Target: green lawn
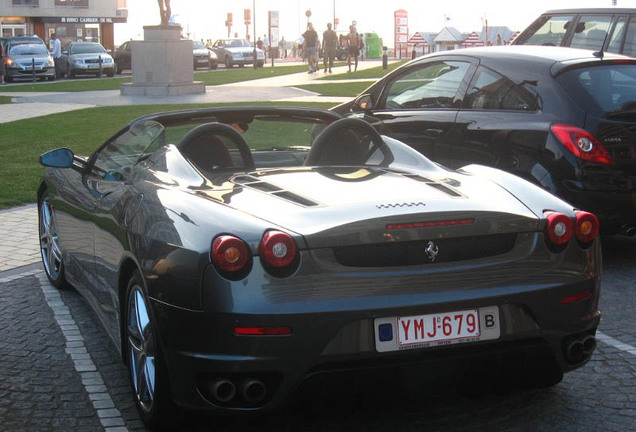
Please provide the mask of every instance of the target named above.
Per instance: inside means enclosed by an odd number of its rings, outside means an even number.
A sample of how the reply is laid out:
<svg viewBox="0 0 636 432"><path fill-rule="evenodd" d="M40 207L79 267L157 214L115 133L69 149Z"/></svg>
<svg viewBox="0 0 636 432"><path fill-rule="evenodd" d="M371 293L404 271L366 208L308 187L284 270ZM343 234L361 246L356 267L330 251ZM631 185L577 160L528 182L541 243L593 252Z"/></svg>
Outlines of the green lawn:
<svg viewBox="0 0 636 432"><path fill-rule="evenodd" d="M296 87L317 93L324 96L344 96L355 97L369 87L374 82L351 82L349 83L335 83L311 84L295 86Z"/></svg>
<svg viewBox="0 0 636 432"><path fill-rule="evenodd" d="M0 104L6 104L11 103L12 99L11 97L4 96L0 96Z"/></svg>
<svg viewBox="0 0 636 432"><path fill-rule="evenodd" d="M156 112L180 109L188 109L215 106L211 104L203 105L147 105L100 107L56 114L0 124L0 180L0 208L15 206L35 202L37 186L42 172L38 159L40 154L54 148L67 147L79 154L90 154L105 140L133 119L142 115ZM249 105L308 106L320 108L329 108L334 104L317 103L311 104L267 103L248 103L239 105Z"/></svg>
<svg viewBox="0 0 636 432"><path fill-rule="evenodd" d="M400 66L406 63L408 61L400 61L388 64L388 69L383 69L382 66L361 70L355 71L357 72L338 74L330 75L320 78L320 80L332 80L355 79L371 79L369 78L377 79L381 78L388 73L394 70Z"/></svg>
<svg viewBox="0 0 636 432"><path fill-rule="evenodd" d="M293 65L289 66L284 66L266 67L254 69L250 67L200 72L195 73L194 78L198 81L203 81L207 85L218 85L291 74L306 71L307 66L303 65ZM73 92L103 90L112 90L119 89L122 83L131 82L131 77L116 77L114 78L90 79L80 79L69 81L63 79L55 82L41 83L27 83L20 85L14 85L7 87L6 91L27 92L31 92L35 91L44 92Z"/></svg>

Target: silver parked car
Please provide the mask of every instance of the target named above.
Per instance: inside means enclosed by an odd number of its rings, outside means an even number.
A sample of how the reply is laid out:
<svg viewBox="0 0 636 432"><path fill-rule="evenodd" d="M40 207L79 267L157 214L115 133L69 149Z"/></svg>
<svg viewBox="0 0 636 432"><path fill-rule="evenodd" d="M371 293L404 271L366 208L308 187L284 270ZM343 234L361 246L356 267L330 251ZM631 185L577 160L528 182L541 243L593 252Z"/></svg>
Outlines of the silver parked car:
<svg viewBox="0 0 636 432"><path fill-rule="evenodd" d="M250 41L246 39L219 39L213 44L212 49L218 57L218 61L224 64L226 68L230 68L236 65L242 67L253 62L254 51L256 51L256 66L261 67L264 65L265 57L264 51L257 48L255 49Z"/></svg>
<svg viewBox="0 0 636 432"><path fill-rule="evenodd" d="M79 41L81 42L70 42L62 53L61 74L73 78L77 75L97 75L104 74L111 78L115 73L115 64L112 57L100 43Z"/></svg>

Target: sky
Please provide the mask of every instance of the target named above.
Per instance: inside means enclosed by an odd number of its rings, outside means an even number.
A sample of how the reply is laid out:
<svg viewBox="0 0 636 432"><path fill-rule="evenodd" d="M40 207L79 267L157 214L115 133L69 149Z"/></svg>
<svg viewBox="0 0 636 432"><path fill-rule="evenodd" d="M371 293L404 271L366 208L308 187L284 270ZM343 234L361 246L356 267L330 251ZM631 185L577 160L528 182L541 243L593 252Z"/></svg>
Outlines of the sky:
<svg viewBox="0 0 636 432"><path fill-rule="evenodd" d="M348 31L348 26L355 20L358 32L377 32L386 45L393 46L393 18L395 10L402 9L408 12L409 36L418 31L429 32L438 32L445 26L454 27L463 33L480 32L486 19L489 26L508 26L512 31L522 30L545 10L563 8L612 7L612 0L232 0L225 2L210 0L171 0L173 19L182 25L185 37L193 39L214 40L227 37L226 17L228 12L233 14L232 35L237 32L240 38L246 36L246 28L243 18L243 9L251 9L254 2L256 7L256 35L262 37L267 31L268 11L279 11L279 33L288 41L296 40L305 30L307 21L305 11L312 10L310 20L320 35L326 28L326 23L334 20L334 14L339 20L338 30ZM128 23L115 25L115 43L119 44L128 39L143 39L143 26L159 24L159 10L156 0L128 0ZM636 8L636 0L617 0L617 7ZM251 24L249 30L250 37L254 31Z"/></svg>

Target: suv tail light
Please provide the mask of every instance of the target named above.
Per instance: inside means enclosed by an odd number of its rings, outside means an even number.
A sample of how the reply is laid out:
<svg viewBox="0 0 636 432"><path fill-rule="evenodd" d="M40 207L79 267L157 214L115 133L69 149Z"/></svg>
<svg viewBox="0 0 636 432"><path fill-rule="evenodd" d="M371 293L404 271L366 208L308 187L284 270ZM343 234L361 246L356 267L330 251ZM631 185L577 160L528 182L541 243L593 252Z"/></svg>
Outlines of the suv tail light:
<svg viewBox="0 0 636 432"><path fill-rule="evenodd" d="M214 239L211 250L211 258L215 266L222 272L236 273L243 269L250 260L250 253L249 248L245 242L236 237L228 235L222 235Z"/></svg>
<svg viewBox="0 0 636 432"><path fill-rule="evenodd" d="M582 129L573 126L561 124L555 124L551 126L551 131L570 153L581 159L592 162L614 165L614 159L598 140L590 133Z"/></svg>
<svg viewBox="0 0 636 432"><path fill-rule="evenodd" d="M573 232L573 223L571 218L564 214L556 212L548 211L543 214L546 218L545 235L549 245L560 246L565 245L571 239Z"/></svg>
<svg viewBox="0 0 636 432"><path fill-rule="evenodd" d="M590 243L597 237L599 230L599 222L595 215L591 213L583 211L575 211L576 217L574 227L574 234L581 243Z"/></svg>
<svg viewBox="0 0 636 432"><path fill-rule="evenodd" d="M282 268L286 267L294 262L297 256L297 250L296 245L291 236L280 231L271 230L266 232L265 233L259 246L259 253L264 263L268 266L276 268Z"/></svg>

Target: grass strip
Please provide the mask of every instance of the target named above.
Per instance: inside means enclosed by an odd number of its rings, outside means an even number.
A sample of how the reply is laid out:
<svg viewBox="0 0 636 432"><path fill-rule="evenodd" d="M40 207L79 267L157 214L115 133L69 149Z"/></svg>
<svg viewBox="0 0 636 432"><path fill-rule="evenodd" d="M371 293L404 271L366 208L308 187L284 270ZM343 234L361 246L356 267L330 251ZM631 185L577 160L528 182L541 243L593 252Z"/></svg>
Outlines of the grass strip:
<svg viewBox="0 0 636 432"><path fill-rule="evenodd" d="M98 107L50 115L0 124L0 158L3 162L0 166L0 208L5 208L35 202L37 189L43 168L39 163L39 155L54 148L68 147L77 154L90 155L99 145L132 120L143 115L164 111L222 106L295 106L323 108L327 109L334 105L330 103L281 103L263 102L261 103L227 104L142 105Z"/></svg>
<svg viewBox="0 0 636 432"><path fill-rule="evenodd" d="M390 72L396 69L400 66L406 63L408 61L399 61L397 62L389 63L387 69L383 69L382 66L361 70L355 72L329 75L318 79L320 80L332 80L355 79L377 79L381 78Z"/></svg>
<svg viewBox="0 0 636 432"><path fill-rule="evenodd" d="M0 104L5 104L12 103L12 98L7 96L0 96Z"/></svg>
<svg viewBox="0 0 636 432"><path fill-rule="evenodd" d="M291 65L287 66L264 67L255 69L250 67L216 70L212 71L196 72L193 78L197 81L202 81L207 85L218 85L274 77L306 71L307 66L303 65ZM104 90L113 90L120 89L121 84L132 82L132 77L114 77L116 78L61 80L53 82L29 83L14 85L7 87L6 91L17 92L74 92Z"/></svg>
<svg viewBox="0 0 636 432"><path fill-rule="evenodd" d="M301 88L325 96L332 96L355 97L374 83L370 82L350 82L348 83L334 83L314 84L298 85L293 87Z"/></svg>

